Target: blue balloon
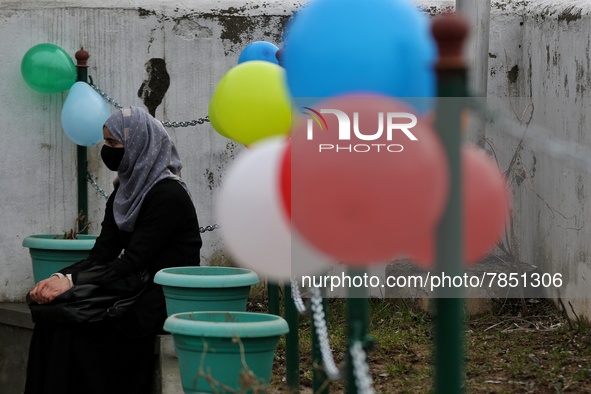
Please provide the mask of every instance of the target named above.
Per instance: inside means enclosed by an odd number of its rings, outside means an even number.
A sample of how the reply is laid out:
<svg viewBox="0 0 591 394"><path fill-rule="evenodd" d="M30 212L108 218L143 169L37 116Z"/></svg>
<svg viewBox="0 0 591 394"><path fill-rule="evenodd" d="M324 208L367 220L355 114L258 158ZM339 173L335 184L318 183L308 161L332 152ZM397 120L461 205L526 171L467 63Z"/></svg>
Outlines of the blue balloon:
<svg viewBox="0 0 591 394"><path fill-rule="evenodd" d="M103 126L105 122L111 114L107 105L103 98L89 85L84 82L76 82L71 88L64 103L61 114L61 120L64 131L68 138L78 145L85 146L91 146L103 140Z"/></svg>
<svg viewBox="0 0 591 394"><path fill-rule="evenodd" d="M267 61L278 65L278 61L276 57L276 54L278 50L278 47L271 43L264 41L255 41L244 48L240 55L238 60L238 64L248 61L258 60L263 61Z"/></svg>
<svg viewBox="0 0 591 394"><path fill-rule="evenodd" d="M313 0L296 15L287 28L284 47L282 51L282 64L285 68L288 87L296 105L301 107L303 103L308 105L336 95L359 93L370 93L387 95L405 101L422 112L433 107L435 92L435 74L433 68L436 56L435 42L431 34L428 19L411 0Z"/></svg>

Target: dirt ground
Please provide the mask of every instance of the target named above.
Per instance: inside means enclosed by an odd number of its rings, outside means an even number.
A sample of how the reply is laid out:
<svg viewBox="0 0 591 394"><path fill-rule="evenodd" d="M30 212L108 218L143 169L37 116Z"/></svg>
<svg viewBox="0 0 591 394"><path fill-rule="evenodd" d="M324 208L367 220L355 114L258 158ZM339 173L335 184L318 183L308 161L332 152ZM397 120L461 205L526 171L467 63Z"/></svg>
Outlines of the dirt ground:
<svg viewBox="0 0 591 394"><path fill-rule="evenodd" d="M517 302L502 302L495 310L480 316L465 318L465 393L591 393L591 329L582 322L566 320L562 312L547 299L530 299ZM410 308L402 302L390 300L370 300L369 331L375 343L373 349L368 352L368 362L376 393L432 393L433 371L432 362L433 320L428 314ZM346 349L346 300L329 300L328 309L329 336L334 359L342 368ZM300 384L299 392L312 394L312 369L310 323L310 315L301 315L299 320ZM279 344L276 354L270 392L275 393L288 393L285 366L285 338ZM345 381L326 382L331 393L345 393ZM251 301L248 308L252 310L267 308L261 302Z"/></svg>

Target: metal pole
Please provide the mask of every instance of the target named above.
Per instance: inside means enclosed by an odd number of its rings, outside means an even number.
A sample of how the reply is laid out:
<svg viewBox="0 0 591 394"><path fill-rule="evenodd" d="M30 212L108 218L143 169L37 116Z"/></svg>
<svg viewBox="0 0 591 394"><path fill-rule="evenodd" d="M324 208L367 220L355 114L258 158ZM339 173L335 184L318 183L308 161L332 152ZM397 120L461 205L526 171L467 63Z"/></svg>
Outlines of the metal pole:
<svg viewBox="0 0 591 394"><path fill-rule="evenodd" d="M268 299L268 313L280 316L280 304L279 285L274 283L267 283Z"/></svg>
<svg viewBox="0 0 591 394"><path fill-rule="evenodd" d="M87 148L84 146L77 145L77 179L78 201L78 212L82 212L85 216L85 220L78 223L78 231L83 234L88 233L84 223L89 221L88 199L87 176L88 161L87 154ZM88 75L87 70L87 61L90 55L82 48L74 54L77 61L77 81L87 82Z"/></svg>
<svg viewBox="0 0 591 394"><path fill-rule="evenodd" d="M461 142L460 117L465 105L466 87L466 68L462 54L463 45L468 33L468 26L465 20L457 14L446 14L435 19L431 28L439 50L439 57L436 67L438 83L436 115L436 128L447 153L450 175L450 193L446 209L437 231L437 250L436 271L440 278L444 274L451 277L463 275L462 250L462 212L461 189ZM435 393L445 393L456 394L464 391L463 350L463 306L463 288L441 288L436 295L435 328L435 376L434 383Z"/></svg>
<svg viewBox="0 0 591 394"><path fill-rule="evenodd" d="M284 296L285 318L289 327L289 331L286 335L286 378L288 389L290 393L299 393L300 382L299 379L299 350L298 313L293 300L290 285L284 285Z"/></svg>

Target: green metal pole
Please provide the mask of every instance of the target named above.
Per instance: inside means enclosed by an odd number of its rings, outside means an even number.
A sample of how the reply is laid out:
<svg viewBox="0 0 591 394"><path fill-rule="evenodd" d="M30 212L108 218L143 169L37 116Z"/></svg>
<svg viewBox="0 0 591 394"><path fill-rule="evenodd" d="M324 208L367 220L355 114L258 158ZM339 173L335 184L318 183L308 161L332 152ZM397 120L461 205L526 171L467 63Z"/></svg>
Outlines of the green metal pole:
<svg viewBox="0 0 591 394"><path fill-rule="evenodd" d="M268 313L280 316L280 302L279 285L274 283L267 283L268 301Z"/></svg>
<svg viewBox="0 0 591 394"><path fill-rule="evenodd" d="M87 176L88 161L87 156L87 147L78 145L77 148L77 179L78 201L78 213L82 212L85 216L84 220L78 223L79 228L77 230L81 233L86 234L87 230L84 223L89 221L88 199ZM75 55L77 62L77 81L87 82L88 77L87 68L87 61L89 57L89 54L81 48Z"/></svg>
<svg viewBox="0 0 591 394"><path fill-rule="evenodd" d="M450 189L448 203L437 232L437 244L436 273L440 278L462 276L464 271L462 259L463 246L462 241L461 160L461 125L460 120L464 105L462 98L466 96L466 69L461 52L463 42L467 35L467 24L459 15L449 14L437 18L433 24L433 33L439 48L439 60L436 67L438 81L437 92L438 98L436 108L436 127L447 154L450 176ZM446 393L454 394L464 392L464 372L463 368L464 348L463 338L464 324L464 288L439 288L435 302L435 375L434 384L435 392L439 394Z"/></svg>
<svg viewBox="0 0 591 394"><path fill-rule="evenodd" d="M284 285L284 294L285 320L287 321L289 328L289 332L286 336L286 378L288 389L290 393L299 393L300 382L299 377L300 373L299 368L299 351L298 312L295 306L291 293L291 285Z"/></svg>
<svg viewBox="0 0 591 394"><path fill-rule="evenodd" d="M368 349L373 341L368 337L369 317L368 289L363 286L357 287L351 286L348 291L347 303L348 341L347 352L346 375L347 383L346 388L346 392L352 394L357 394L358 392L353 369L354 369L350 350L352 345L356 342L360 341L364 349ZM366 272L365 270L356 268L349 268L348 275L352 278L358 276L362 277Z"/></svg>

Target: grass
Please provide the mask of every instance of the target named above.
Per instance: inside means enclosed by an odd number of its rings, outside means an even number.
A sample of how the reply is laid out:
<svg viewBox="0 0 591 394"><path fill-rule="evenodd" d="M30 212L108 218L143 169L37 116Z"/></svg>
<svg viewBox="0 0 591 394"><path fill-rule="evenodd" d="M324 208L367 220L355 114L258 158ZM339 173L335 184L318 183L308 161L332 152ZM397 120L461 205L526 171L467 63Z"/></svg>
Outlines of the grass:
<svg viewBox="0 0 591 394"><path fill-rule="evenodd" d="M467 393L591 393L591 330L585 325L569 323L549 300L528 300L524 307L520 304L506 306L500 310L465 319L465 388ZM433 320L429 314L409 307L398 300L370 300L369 330L375 346L368 353L368 361L376 393L428 393L432 391L433 370L432 365ZM340 367L344 365L347 337L346 300L335 299L328 302L328 322L329 336L334 358ZM301 315L299 319L300 393L312 393L311 323L309 315ZM281 338L276 354L270 392L277 393L287 393L285 362L285 338ZM330 393L345 393L345 381L330 382ZM249 300L249 310L258 311L265 310L266 306L263 300Z"/></svg>

